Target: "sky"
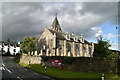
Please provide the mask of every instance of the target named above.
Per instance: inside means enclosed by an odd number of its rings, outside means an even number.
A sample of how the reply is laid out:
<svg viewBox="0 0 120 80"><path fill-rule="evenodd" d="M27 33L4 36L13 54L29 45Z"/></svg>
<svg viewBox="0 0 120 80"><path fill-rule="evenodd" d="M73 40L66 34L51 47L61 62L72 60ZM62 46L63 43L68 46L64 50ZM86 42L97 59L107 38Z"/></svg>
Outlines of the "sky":
<svg viewBox="0 0 120 80"><path fill-rule="evenodd" d="M102 35L104 39L109 40L112 45L111 49L116 49L118 45L120 46L120 44L118 44L117 43L117 38L115 37L119 35L117 34L116 36L116 31L118 10L118 3L116 2L6 2L2 3L2 39L0 40L5 40L9 38L10 40L17 41L23 41L23 38L26 36L36 36L38 39L45 28L45 27L50 28L51 24L55 17L55 13L57 12L57 16L63 32L70 33L74 32L77 36L81 36L79 35L83 34L84 38L88 40L88 41L97 42L97 40L96 38L100 35Z"/></svg>

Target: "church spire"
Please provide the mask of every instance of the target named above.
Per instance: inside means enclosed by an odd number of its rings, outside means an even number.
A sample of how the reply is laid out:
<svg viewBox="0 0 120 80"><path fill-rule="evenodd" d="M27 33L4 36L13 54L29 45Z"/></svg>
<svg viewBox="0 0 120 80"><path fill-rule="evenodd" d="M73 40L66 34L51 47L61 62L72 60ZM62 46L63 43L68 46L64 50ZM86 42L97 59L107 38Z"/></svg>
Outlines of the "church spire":
<svg viewBox="0 0 120 80"><path fill-rule="evenodd" d="M62 31L58 20L57 17L57 12L55 15L55 18L52 24L51 29L53 30L57 30L55 31L61 32Z"/></svg>
<svg viewBox="0 0 120 80"><path fill-rule="evenodd" d="M57 13L56 11L55 17L57 17Z"/></svg>

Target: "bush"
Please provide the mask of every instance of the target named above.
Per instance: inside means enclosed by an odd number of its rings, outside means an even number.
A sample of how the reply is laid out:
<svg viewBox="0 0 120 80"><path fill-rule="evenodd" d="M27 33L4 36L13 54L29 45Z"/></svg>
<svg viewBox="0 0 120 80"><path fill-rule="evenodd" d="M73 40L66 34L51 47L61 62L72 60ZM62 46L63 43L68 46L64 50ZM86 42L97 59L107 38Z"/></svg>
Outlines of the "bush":
<svg viewBox="0 0 120 80"><path fill-rule="evenodd" d="M41 56L42 60L46 62L46 61L50 60L50 57L48 56Z"/></svg>
<svg viewBox="0 0 120 80"><path fill-rule="evenodd" d="M50 61L52 59L57 59L62 60L63 63L67 64L71 64L78 59L76 57L72 57L60 56L50 56L52 57L46 56L42 56L40 57L44 60L43 61L47 62L45 61Z"/></svg>
<svg viewBox="0 0 120 80"><path fill-rule="evenodd" d="M14 59L15 62L18 63L20 62L20 58L22 54L16 54L15 58Z"/></svg>
<svg viewBox="0 0 120 80"><path fill-rule="evenodd" d="M118 55L116 54L109 54L107 57L111 59L114 59L112 58L117 59L118 57Z"/></svg>

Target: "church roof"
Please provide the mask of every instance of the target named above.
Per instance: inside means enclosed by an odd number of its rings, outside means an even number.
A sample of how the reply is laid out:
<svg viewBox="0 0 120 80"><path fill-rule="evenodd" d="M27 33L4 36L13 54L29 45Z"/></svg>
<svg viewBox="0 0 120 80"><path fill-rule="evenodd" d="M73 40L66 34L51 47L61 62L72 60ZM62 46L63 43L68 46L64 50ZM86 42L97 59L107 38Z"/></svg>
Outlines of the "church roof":
<svg viewBox="0 0 120 80"><path fill-rule="evenodd" d="M83 43L82 38L83 40L83 37L79 37L74 34L75 33L69 34L63 33L60 26L59 22L57 18L57 14L56 13L55 19L53 21L51 28L47 30L49 30L54 36L54 33L56 33L56 37L57 39L66 40L79 42ZM85 39L84 39L84 43L91 44Z"/></svg>
<svg viewBox="0 0 120 80"><path fill-rule="evenodd" d="M65 40L66 39L62 34L62 32L59 32L51 29L47 29L53 34L56 33L56 37L59 39Z"/></svg>

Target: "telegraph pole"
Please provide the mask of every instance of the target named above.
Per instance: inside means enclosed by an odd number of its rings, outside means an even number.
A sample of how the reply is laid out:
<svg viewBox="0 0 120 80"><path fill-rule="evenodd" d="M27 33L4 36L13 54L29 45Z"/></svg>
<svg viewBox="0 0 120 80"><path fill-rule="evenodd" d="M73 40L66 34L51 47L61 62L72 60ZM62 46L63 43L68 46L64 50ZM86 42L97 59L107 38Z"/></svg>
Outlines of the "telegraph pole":
<svg viewBox="0 0 120 80"><path fill-rule="evenodd" d="M117 54L116 63L116 76L118 73L118 62L119 56L117 51L118 47L117 48L118 41L117 43L117 38L118 26L118 16L116 16L116 56Z"/></svg>

